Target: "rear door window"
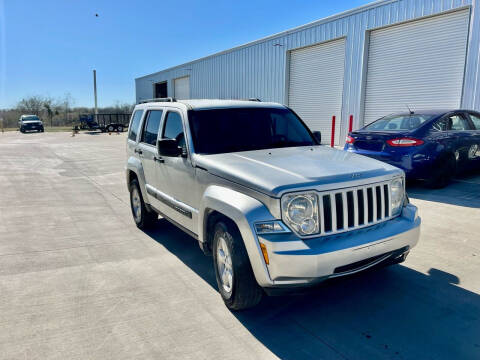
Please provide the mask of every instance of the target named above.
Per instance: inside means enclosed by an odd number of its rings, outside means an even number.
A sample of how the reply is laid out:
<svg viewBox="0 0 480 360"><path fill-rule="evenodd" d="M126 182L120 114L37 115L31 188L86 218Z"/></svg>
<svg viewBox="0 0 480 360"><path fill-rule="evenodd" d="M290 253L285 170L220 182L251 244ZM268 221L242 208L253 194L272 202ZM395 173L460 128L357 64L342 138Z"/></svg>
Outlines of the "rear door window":
<svg viewBox="0 0 480 360"><path fill-rule="evenodd" d="M156 146L157 139L161 120L163 112L162 110L152 110L147 113L143 131L142 133L141 142L151 145Z"/></svg>
<svg viewBox="0 0 480 360"><path fill-rule="evenodd" d="M469 115L476 130L480 130L480 114L474 114L470 113Z"/></svg>
<svg viewBox="0 0 480 360"><path fill-rule="evenodd" d="M466 118L459 114L457 114L449 116L449 129L455 131L471 130L470 129L470 127Z"/></svg>
<svg viewBox="0 0 480 360"><path fill-rule="evenodd" d="M136 141L139 129L141 119L143 114L143 110L136 110L133 115L130 126L128 137L129 140Z"/></svg>

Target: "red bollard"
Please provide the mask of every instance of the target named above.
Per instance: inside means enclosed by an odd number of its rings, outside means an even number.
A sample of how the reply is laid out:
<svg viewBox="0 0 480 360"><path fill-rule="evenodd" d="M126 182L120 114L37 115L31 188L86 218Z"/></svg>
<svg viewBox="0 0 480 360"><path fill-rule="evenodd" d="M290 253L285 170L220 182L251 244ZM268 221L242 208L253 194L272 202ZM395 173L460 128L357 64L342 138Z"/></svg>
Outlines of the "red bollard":
<svg viewBox="0 0 480 360"><path fill-rule="evenodd" d="M349 122L349 133L351 133L353 129L353 115L350 115Z"/></svg>
<svg viewBox="0 0 480 360"><path fill-rule="evenodd" d="M335 137L335 123L336 117L334 116L336 115L332 116L332 122L331 139L331 147L334 147Z"/></svg>

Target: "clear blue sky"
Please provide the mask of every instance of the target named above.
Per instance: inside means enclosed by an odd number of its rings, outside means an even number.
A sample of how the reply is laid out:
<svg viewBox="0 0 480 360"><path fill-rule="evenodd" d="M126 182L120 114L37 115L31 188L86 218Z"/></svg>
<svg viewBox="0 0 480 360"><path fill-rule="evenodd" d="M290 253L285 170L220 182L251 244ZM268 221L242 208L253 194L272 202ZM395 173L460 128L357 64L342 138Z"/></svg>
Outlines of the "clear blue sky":
<svg viewBox="0 0 480 360"><path fill-rule="evenodd" d="M75 100L77 106L93 106L92 83L92 69L97 69L99 106L113 105L116 101L134 103L134 78L223 50L371 2L367 0L310 0L298 1L276 0L170 1L148 0L0 0L0 108L13 106L23 97L36 94L61 98L68 91Z"/></svg>

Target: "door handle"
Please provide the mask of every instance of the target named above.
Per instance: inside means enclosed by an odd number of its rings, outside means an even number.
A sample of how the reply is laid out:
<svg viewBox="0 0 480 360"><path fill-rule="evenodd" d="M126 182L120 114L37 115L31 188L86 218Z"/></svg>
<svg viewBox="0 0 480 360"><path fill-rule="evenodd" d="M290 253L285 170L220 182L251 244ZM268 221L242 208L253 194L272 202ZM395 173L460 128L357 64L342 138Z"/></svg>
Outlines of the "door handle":
<svg viewBox="0 0 480 360"><path fill-rule="evenodd" d="M142 153L144 152L140 149L135 149L134 152L139 154L140 155L144 154Z"/></svg>
<svg viewBox="0 0 480 360"><path fill-rule="evenodd" d="M154 156L154 161L161 163L164 163L165 161L164 159L160 157Z"/></svg>

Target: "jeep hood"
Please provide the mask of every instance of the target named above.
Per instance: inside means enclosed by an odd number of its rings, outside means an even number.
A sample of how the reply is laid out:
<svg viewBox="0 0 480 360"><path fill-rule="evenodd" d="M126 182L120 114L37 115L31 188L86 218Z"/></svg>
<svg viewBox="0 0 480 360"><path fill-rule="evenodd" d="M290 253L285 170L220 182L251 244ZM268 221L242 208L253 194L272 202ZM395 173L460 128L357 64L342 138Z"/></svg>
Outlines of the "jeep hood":
<svg viewBox="0 0 480 360"><path fill-rule="evenodd" d="M345 182L352 182L351 186L377 181L376 177L392 176L402 174L401 170L383 162L346 151L334 149L324 146L308 146L251 151L209 155L195 155L194 159L196 166L203 168L212 174L272 196L277 196L284 191L313 186L328 185Z"/></svg>

